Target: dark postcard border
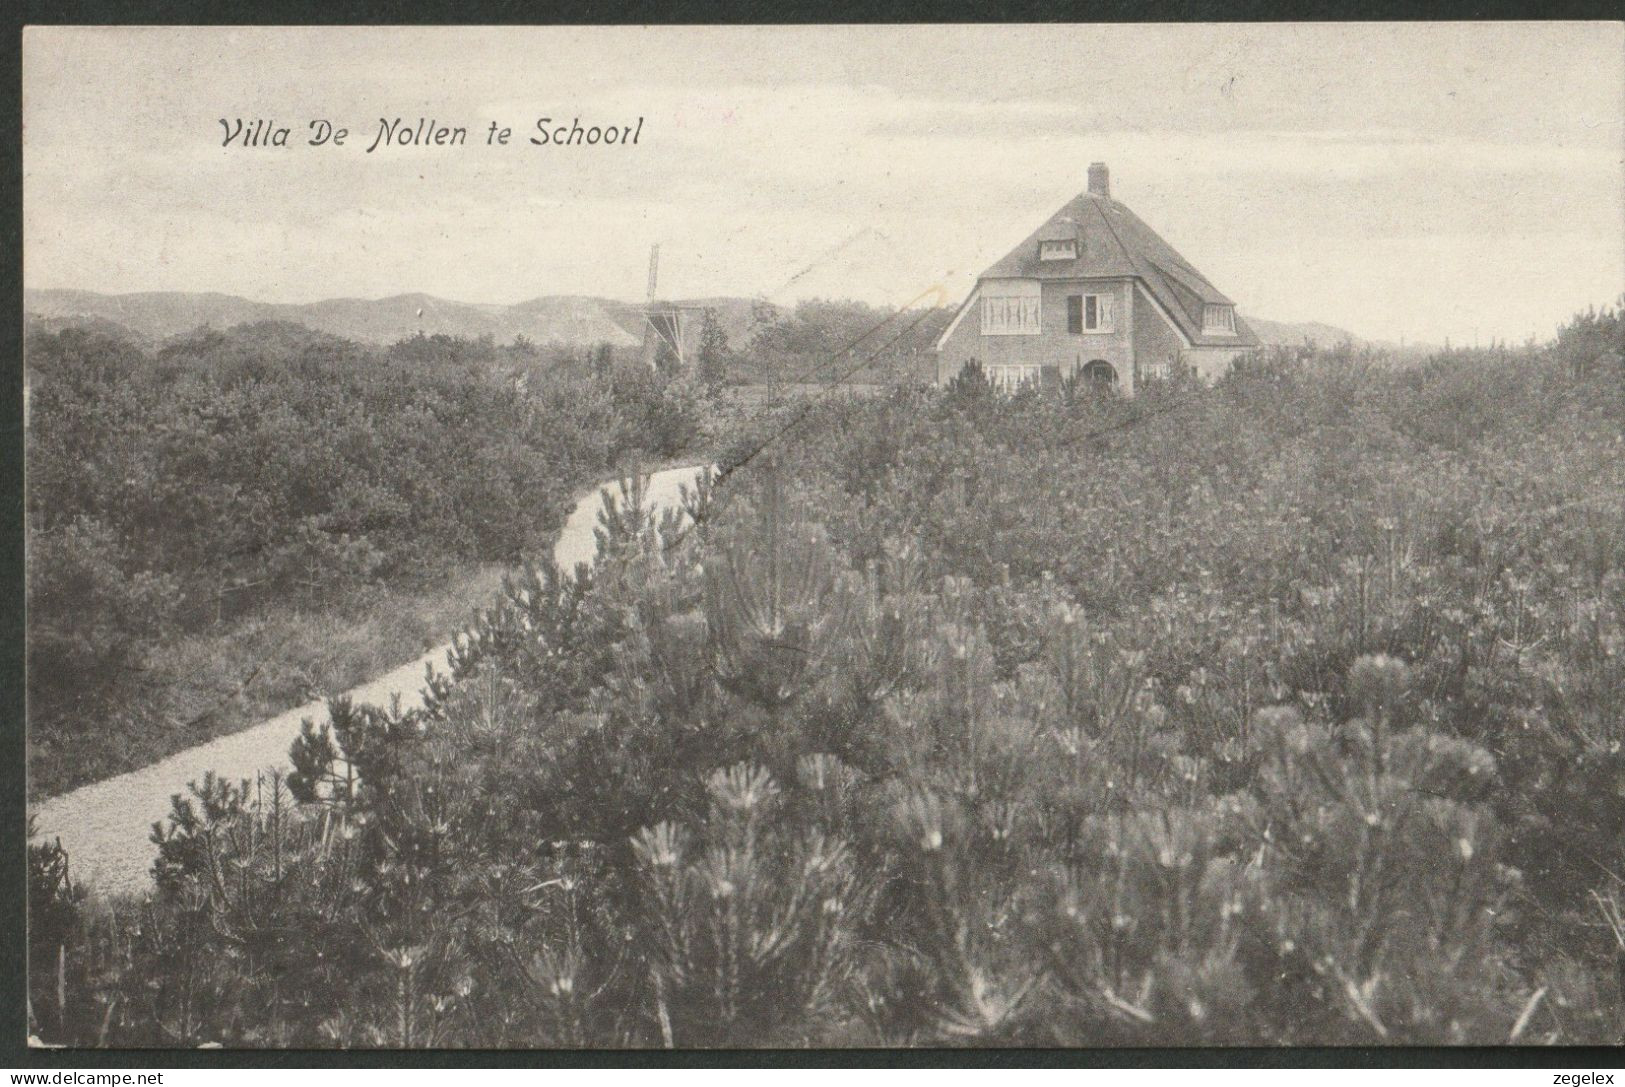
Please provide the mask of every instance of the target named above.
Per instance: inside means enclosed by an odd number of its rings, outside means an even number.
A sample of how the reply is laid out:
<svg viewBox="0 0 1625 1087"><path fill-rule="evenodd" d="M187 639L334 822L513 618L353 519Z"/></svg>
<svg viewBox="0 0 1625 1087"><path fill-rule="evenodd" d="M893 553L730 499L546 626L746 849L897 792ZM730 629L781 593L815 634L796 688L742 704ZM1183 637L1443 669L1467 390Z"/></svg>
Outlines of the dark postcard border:
<svg viewBox="0 0 1625 1087"><path fill-rule="evenodd" d="M26 1037L25 819L24 662L25 643L24 586L22 367L22 287L21 34L13 32L0 41L0 115L6 122L4 143L0 147L0 297L5 301L0 316L0 348L8 362L0 371L0 555L0 713L0 795L6 799L0 840L6 843L0 874L0 1011L0 1031L8 1054Z"/></svg>
<svg viewBox="0 0 1625 1087"><path fill-rule="evenodd" d="M14 1047L12 1065L49 1069L146 1069L302 1068L319 1067L469 1069L546 1068L593 1069L724 1068L1098 1068L1102 1069L1305 1068L1519 1068L1579 1071L1618 1068L1622 1050L1609 1047L1525 1046L1521 1047L1408 1047L1040 1049L648 1050L279 1050L29 1050Z"/></svg>
<svg viewBox="0 0 1625 1087"><path fill-rule="evenodd" d="M409 1067L450 1068L564 1067L601 1068L721 1067L1142 1068L1510 1067L1582 1069L1620 1066L1625 1048L1594 1047L1110 1049L1097 1050L409 1051L30 1050L26 1046L25 868L24 617L22 367L22 203L21 28L29 24L466 25L811 23L1353 21L1620 19L1617 0L1374 0L1191 2L1103 0L1090 4L949 2L931 5L914 0L782 0L775 4L686 0L614 4L577 0L545 5L503 0L422 0L405 13L397 0L270 0L223 2L200 0L25 0L0 46L0 112L8 121L0 162L0 253L1 341L9 361L0 384L0 492L5 528L0 540L0 738L0 794L8 798L6 860L0 880L0 1061L8 1067L70 1068Z"/></svg>
<svg viewBox="0 0 1625 1087"><path fill-rule="evenodd" d="M453 25L647 24L651 25L790 24L1166 22L1569 20L1618 21L1619 5L1611 0L1320 0L1099 0L1087 3L1046 0L940 0L936 4L917 0L777 0L624 0L618 3L583 0L527 3L522 0L419 0L408 7L388 0L23 0L21 24Z"/></svg>

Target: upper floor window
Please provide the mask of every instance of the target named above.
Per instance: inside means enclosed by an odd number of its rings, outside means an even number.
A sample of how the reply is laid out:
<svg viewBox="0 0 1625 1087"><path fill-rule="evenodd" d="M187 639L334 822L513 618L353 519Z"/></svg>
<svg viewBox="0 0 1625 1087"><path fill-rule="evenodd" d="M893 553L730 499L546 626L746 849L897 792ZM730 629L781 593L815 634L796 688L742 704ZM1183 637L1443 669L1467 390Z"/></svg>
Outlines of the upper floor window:
<svg viewBox="0 0 1625 1087"><path fill-rule="evenodd" d="M1229 305L1206 304L1203 309L1203 332L1231 333L1235 332L1235 316L1234 307Z"/></svg>
<svg viewBox="0 0 1625 1087"><path fill-rule="evenodd" d="M1067 300L1068 314L1068 332L1074 334L1111 332L1115 330L1113 296L1106 294L1069 296Z"/></svg>
<svg viewBox="0 0 1625 1087"><path fill-rule="evenodd" d="M1063 260L1071 260L1077 257L1076 239L1040 241L1039 255L1040 261Z"/></svg>
<svg viewBox="0 0 1625 1087"><path fill-rule="evenodd" d="M1035 280L991 281L983 286L982 303L982 335L1035 335L1041 333L1040 284Z"/></svg>

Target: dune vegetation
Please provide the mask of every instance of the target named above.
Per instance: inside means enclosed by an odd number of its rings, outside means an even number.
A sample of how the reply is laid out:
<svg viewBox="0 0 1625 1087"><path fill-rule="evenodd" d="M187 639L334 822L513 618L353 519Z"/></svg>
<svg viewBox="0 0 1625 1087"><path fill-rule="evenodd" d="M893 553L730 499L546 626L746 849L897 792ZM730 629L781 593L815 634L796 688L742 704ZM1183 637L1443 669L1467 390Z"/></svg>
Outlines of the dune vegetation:
<svg viewBox="0 0 1625 1087"><path fill-rule="evenodd" d="M1071 387L997 396L973 369L950 388L819 399L732 416L716 451L722 471L689 498L690 522L647 515L635 480L604 510L598 567L579 580L546 564L523 566L459 637L453 668L411 714L335 703L332 727L305 732L286 779L201 782L159 829L155 892L143 902L88 899L49 846L32 852L31 1019L44 1040L106 1045L387 1046L1279 1045L1621 1043L1625 1020L1625 315L1579 315L1549 345L1446 353L1404 370L1349 351L1268 351L1209 387L1175 380L1118 400Z"/></svg>

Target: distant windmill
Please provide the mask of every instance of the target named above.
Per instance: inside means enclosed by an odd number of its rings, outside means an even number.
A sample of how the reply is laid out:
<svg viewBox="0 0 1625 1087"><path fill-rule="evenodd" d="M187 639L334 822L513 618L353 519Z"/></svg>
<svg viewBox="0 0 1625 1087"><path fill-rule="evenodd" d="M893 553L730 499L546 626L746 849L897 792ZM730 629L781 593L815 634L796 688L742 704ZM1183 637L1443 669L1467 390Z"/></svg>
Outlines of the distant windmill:
<svg viewBox="0 0 1625 1087"><path fill-rule="evenodd" d="M651 248L645 305L642 311L644 318L643 327L642 356L644 364L653 370L657 366L659 347L663 343L671 347L681 367L687 366L685 339L686 314L698 308L657 301L659 246L657 242Z"/></svg>

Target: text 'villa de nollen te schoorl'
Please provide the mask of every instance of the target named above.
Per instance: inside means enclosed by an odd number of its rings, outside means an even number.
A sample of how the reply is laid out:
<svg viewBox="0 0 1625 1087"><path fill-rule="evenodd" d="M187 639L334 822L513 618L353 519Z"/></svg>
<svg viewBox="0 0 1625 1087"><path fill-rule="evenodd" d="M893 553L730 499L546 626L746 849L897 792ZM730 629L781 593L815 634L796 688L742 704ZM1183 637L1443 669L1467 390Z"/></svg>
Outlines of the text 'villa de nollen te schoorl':
<svg viewBox="0 0 1625 1087"><path fill-rule="evenodd" d="M294 128L268 119L218 119L223 131L222 147L261 148L285 147L301 144L320 147L361 146L361 141L350 144L351 131L326 119L310 119L296 142L293 136ZM630 146L639 144L644 120L641 115L629 124L584 125L577 116L566 125L546 116L538 118L525 142L537 146ZM414 125L403 118L381 117L365 149L368 154L387 147L459 147L469 145L469 127L441 125L436 119L419 117ZM514 141L514 129L492 120L484 130L476 129L475 143L506 146Z"/></svg>

